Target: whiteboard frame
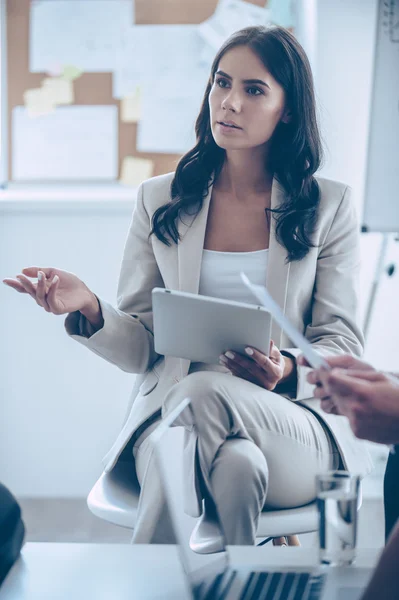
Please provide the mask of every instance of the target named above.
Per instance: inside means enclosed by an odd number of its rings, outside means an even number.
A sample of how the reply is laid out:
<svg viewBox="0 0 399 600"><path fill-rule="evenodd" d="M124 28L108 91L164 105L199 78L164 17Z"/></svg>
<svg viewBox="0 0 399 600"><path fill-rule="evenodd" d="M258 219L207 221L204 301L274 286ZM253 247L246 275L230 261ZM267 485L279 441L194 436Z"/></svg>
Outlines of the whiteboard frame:
<svg viewBox="0 0 399 600"><path fill-rule="evenodd" d="M373 110L375 107L377 93L375 83L377 69L378 51L378 44L383 34L382 30L383 26L381 23L381 12L385 4L384 0L377 0L377 15L375 28L374 45L374 56L372 72L372 84L370 108L368 127L367 154L366 165L364 200L362 214L362 225L361 229L363 233L370 232L383 233L387 234L392 233L397 235L398 231L396 228L392 229L379 227L379 228L369 225L365 221L365 217L366 209L369 204L367 201L368 197L367 192L370 176L369 175L370 170L369 167L371 159L370 154L372 132ZM399 2L399 0L389 0L389 2Z"/></svg>

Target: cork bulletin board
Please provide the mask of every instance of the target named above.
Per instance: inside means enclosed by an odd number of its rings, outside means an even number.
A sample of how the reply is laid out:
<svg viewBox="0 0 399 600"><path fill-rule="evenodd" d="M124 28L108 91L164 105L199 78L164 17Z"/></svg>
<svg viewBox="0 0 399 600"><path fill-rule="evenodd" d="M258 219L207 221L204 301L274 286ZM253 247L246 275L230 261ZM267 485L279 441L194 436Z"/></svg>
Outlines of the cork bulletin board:
<svg viewBox="0 0 399 600"><path fill-rule="evenodd" d="M8 105L8 152L9 160L8 175L9 181L13 181L12 148L12 112L14 107L24 105L23 95L26 90L39 87L46 73L30 73L29 68L29 40L31 0L6 0L7 20L7 83ZM135 0L135 25L152 24L198 24L210 17L216 8L217 0ZM74 81L74 105L116 105L119 113L121 101L112 97L112 72L85 73ZM175 154L143 153L136 150L137 123L124 123L119 117L118 122L118 148L119 174L124 157L129 156L152 160L154 164L154 176L174 170L180 156ZM265 6L265 0L246 0L259 6Z"/></svg>

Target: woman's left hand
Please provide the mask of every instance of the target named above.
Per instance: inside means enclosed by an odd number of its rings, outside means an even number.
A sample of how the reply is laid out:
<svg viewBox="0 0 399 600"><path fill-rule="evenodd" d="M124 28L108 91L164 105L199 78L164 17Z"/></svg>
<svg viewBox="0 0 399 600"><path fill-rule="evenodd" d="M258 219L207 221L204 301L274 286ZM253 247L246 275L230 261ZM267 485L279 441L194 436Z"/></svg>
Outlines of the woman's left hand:
<svg viewBox="0 0 399 600"><path fill-rule="evenodd" d="M245 349L247 356L244 356L236 352L228 351L225 354L220 356L220 362L230 370L233 375L244 379L262 387L268 390L274 390L278 384L287 381L292 374L295 368L293 359L283 356L271 339L270 346L269 356L253 348L248 347Z"/></svg>

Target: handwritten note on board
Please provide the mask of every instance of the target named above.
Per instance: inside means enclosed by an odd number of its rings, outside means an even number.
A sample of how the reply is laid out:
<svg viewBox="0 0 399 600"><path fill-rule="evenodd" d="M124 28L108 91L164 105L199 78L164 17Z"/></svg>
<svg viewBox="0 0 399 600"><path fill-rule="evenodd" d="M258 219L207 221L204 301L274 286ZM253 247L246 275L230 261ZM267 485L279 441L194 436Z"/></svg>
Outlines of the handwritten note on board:
<svg viewBox="0 0 399 600"><path fill-rule="evenodd" d="M117 129L118 123L117 106L62 106L55 108L52 113L31 119L26 108L22 106L14 107L12 117L12 149L13 179L17 181L68 180L116 180L118 161Z"/></svg>
<svg viewBox="0 0 399 600"><path fill-rule="evenodd" d="M47 72L51 65L57 62L63 65L77 65L86 72L105 72L114 70L116 53L121 43L121 33L123 29L131 27L134 22L134 0L46 0L32 5L30 19L30 72Z"/></svg>

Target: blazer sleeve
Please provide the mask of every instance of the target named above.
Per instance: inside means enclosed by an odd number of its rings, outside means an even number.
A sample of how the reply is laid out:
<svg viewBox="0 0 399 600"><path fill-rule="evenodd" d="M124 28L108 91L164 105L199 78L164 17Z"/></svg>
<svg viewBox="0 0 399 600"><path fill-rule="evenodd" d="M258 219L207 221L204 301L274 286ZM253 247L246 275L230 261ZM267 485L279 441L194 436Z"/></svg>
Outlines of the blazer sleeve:
<svg viewBox="0 0 399 600"><path fill-rule="evenodd" d="M125 245L117 290L117 308L98 297L104 321L103 327L95 332L85 317L78 311L68 314L65 321L66 331L72 338L109 362L118 366L121 370L132 373L145 373L159 357L154 348L152 303L151 292L154 287L165 287L156 262L149 237L151 223L143 201L144 182L138 189L136 205Z"/></svg>
<svg viewBox="0 0 399 600"><path fill-rule="evenodd" d="M305 336L320 355L328 355L349 353L356 356L361 356L364 345L364 337L357 320L359 288L360 260L360 232L356 212L352 201L350 188L346 187L343 196L333 219L329 230L320 248L318 256L310 322L306 327ZM295 401L313 397L314 386L305 381L310 368L297 366L297 387ZM284 348L285 352L296 358L302 353L298 348Z"/></svg>

